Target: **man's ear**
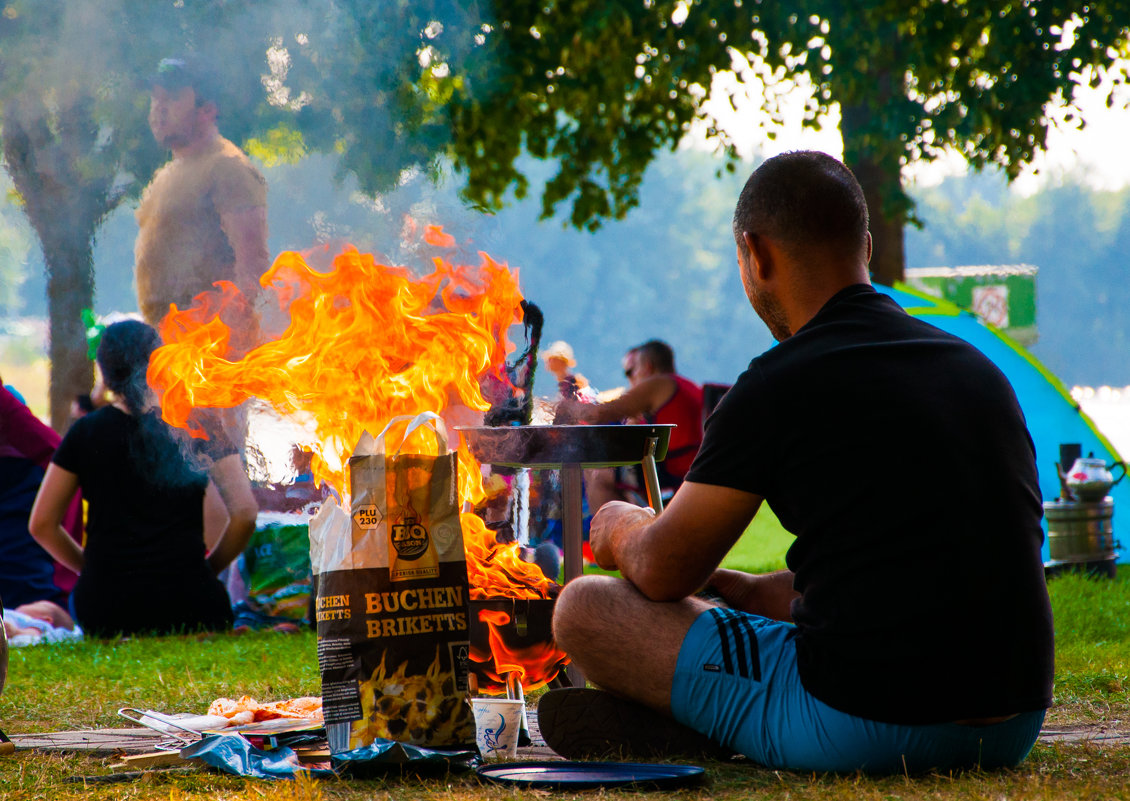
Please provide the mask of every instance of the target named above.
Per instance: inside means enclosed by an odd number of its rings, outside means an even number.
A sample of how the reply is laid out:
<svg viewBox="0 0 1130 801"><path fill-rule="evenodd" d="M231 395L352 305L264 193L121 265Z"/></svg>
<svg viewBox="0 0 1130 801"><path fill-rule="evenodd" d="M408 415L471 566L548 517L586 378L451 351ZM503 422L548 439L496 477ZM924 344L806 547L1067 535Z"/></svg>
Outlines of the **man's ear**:
<svg viewBox="0 0 1130 801"><path fill-rule="evenodd" d="M870 231L866 231L865 250L865 263L869 265L873 252L873 240Z"/></svg>
<svg viewBox="0 0 1130 801"><path fill-rule="evenodd" d="M218 107L215 101L207 100L198 107L199 112L209 120L215 122L218 117Z"/></svg>
<svg viewBox="0 0 1130 801"><path fill-rule="evenodd" d="M773 254L765 239L745 230L742 235L750 261L750 268L760 280L765 281L773 271Z"/></svg>

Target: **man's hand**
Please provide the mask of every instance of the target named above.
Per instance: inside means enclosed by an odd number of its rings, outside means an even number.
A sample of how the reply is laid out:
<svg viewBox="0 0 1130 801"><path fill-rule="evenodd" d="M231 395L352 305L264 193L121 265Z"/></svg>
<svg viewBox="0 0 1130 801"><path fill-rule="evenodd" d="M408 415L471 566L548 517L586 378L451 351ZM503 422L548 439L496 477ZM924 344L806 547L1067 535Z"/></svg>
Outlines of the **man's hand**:
<svg viewBox="0 0 1130 801"><path fill-rule="evenodd" d="M654 413L674 396L677 386L674 378L667 373L648 377L613 400L596 404L590 404L570 399L564 399L557 404L554 424L573 424L578 423L607 424L640 418Z"/></svg>
<svg viewBox="0 0 1130 801"><path fill-rule="evenodd" d="M586 405L576 400L570 399L563 399L557 403L553 423L556 425L572 425L582 421L582 416L585 411Z"/></svg>
<svg viewBox="0 0 1130 801"><path fill-rule="evenodd" d="M608 520L593 520L590 539L595 555L598 547L607 547L600 540L606 536L611 550L600 557L615 563L615 568L644 595L655 602L681 600L701 589L753 518L763 500L759 496L726 487L688 482L683 484L661 514L654 516L650 510L619 503L605 504L598 513L598 519L607 508Z"/></svg>
<svg viewBox="0 0 1130 801"><path fill-rule="evenodd" d="M791 602L800 595L793 588L794 574L787 570L766 574L753 574L727 569L716 569L706 585L723 598L727 605L735 609L791 623Z"/></svg>
<svg viewBox="0 0 1130 801"><path fill-rule="evenodd" d="M617 559L615 554L618 540L627 534L635 531L649 524L655 517L654 511L647 507L641 507L621 501L610 501L601 507L591 521L590 532L590 546L598 565L603 569L612 570L618 569Z"/></svg>

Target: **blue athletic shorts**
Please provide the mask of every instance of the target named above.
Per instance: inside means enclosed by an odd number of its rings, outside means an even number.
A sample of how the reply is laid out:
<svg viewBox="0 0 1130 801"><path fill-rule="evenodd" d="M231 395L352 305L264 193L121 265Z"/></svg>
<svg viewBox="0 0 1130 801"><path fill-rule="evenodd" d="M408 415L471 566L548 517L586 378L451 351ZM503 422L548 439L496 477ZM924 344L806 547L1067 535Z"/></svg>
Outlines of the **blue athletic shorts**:
<svg viewBox="0 0 1130 801"><path fill-rule="evenodd" d="M692 625L679 651L671 698L673 717L761 764L773 768L812 771L888 773L1015 766L1025 758L1038 736L1046 711L1027 712L1002 723L984 727L953 724L907 725L877 722L840 712L810 695L801 684L797 668L794 625L724 608L705 610Z"/></svg>

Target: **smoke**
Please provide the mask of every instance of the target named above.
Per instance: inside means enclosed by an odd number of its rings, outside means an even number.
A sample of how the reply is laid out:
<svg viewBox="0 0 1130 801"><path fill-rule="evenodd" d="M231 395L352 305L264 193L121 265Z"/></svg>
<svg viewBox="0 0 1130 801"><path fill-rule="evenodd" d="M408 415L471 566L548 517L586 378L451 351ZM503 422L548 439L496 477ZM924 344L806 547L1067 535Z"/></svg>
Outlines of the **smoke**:
<svg viewBox="0 0 1130 801"><path fill-rule="evenodd" d="M24 36L32 22L6 23L0 84L25 80L55 99L66 85L84 86L95 96L100 132L95 160L110 164L123 202L98 235L96 308L101 312L136 309L133 286L134 203L154 170L170 158L154 141L146 122L149 95L144 81L161 58L186 53L203 54L224 79L219 130L262 162L278 156L268 176L269 253L325 246L329 257L346 241L388 263L426 268L413 238L403 236L408 220L440 223L467 249L483 249L522 268L523 289L546 312L547 335L572 341L587 375L600 389L617 386L622 349L654 335L672 339L693 378L727 378L767 339L741 297L731 253L706 241L675 249L680 257L655 260L639 246L674 219L655 209L671 209L677 201L675 178L664 178L647 205L654 217L638 215L598 236L561 230L563 218L539 223L540 204L533 200L492 216L464 206L455 193L464 176L453 174L443 156L451 141L443 104L418 105L420 78L469 73L469 91L488 93L500 67L494 63L499 31L475 4L444 2L346 4L328 0L235 3L206 0L44 0L36 3L36 37ZM517 165L533 186L553 179L554 165L525 158ZM725 349L718 342L717 319L728 320ZM25 285L25 295L43 287L37 276ZM710 231L708 217L685 230ZM711 167L695 163L693 174L707 175ZM712 191L706 180L700 194L705 203ZM651 278L637 278L645 262ZM711 316L696 312L711 302Z"/></svg>

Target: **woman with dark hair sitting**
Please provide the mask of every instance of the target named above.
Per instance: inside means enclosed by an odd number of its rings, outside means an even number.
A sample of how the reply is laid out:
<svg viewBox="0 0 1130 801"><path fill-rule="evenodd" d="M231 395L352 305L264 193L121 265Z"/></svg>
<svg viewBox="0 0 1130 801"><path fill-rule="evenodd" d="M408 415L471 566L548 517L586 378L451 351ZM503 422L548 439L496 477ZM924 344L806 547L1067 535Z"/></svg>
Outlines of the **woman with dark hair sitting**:
<svg viewBox="0 0 1130 801"><path fill-rule="evenodd" d="M156 331L146 324L131 320L111 325L104 330L96 357L105 384L115 395L113 402L76 420L65 435L45 475L32 510L29 527L34 538L57 559L80 574L71 599L72 615L91 636L226 629L233 623L230 599L216 575L242 552L254 530L257 508L240 456L218 433L210 440L193 441L161 420L145 378L150 354L161 344ZM80 488L88 504L86 547L77 545L59 525L70 499ZM205 552L205 518L228 520L209 554ZM205 503L227 507L205 515ZM206 492L210 478L218 492Z"/></svg>

